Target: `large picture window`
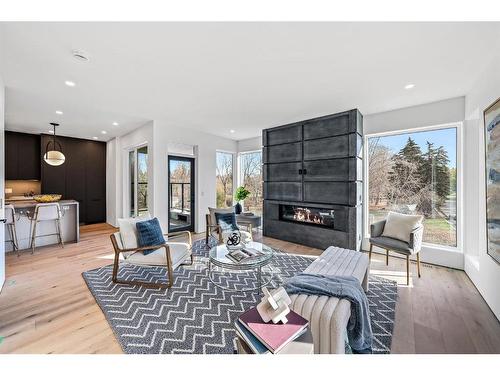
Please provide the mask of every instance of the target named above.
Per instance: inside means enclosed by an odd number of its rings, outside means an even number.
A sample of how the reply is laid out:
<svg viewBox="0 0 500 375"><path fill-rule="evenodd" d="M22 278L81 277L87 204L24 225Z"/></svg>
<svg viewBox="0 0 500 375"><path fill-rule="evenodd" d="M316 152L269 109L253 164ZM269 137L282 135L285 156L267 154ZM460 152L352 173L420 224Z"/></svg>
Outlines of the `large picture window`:
<svg viewBox="0 0 500 375"><path fill-rule="evenodd" d="M457 127L383 136L373 136L368 138L368 178L369 222L372 223L385 218L389 210L409 214L420 214L424 216L424 242L432 244L457 247Z"/></svg>
<svg viewBox="0 0 500 375"><path fill-rule="evenodd" d="M221 208L230 207L233 205L233 154L225 152L216 152L216 200L217 208Z"/></svg>
<svg viewBox="0 0 500 375"><path fill-rule="evenodd" d="M250 211L258 215L261 215L263 210L263 193L262 189L263 185L262 178L262 151L255 151L257 152L240 153L240 183L248 189L252 194L245 200L244 205L245 211Z"/></svg>

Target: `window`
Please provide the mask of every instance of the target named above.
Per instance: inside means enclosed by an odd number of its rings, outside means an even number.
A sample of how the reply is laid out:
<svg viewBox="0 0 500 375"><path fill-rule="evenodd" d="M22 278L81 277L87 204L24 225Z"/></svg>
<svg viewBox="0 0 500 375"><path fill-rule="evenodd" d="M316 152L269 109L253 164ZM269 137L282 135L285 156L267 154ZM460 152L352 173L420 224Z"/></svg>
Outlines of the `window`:
<svg viewBox="0 0 500 375"><path fill-rule="evenodd" d="M216 152L216 200L217 208L221 208L230 207L233 205L233 154L225 152Z"/></svg>
<svg viewBox="0 0 500 375"><path fill-rule="evenodd" d="M433 244L453 247L457 247L457 127L384 136L373 136L368 138L368 180L369 222L373 223L386 217L389 210L408 214L419 214L424 216L424 242Z"/></svg>
<svg viewBox="0 0 500 375"><path fill-rule="evenodd" d="M245 200L244 205L245 211L250 211L258 215L261 215L263 210L263 193L262 189L263 185L262 176L262 151L257 151L240 154L240 183L248 189L252 194Z"/></svg>
<svg viewBox="0 0 500 375"><path fill-rule="evenodd" d="M143 146L129 151L129 163L130 201L130 217L138 216L144 213L148 212L148 151L147 146Z"/></svg>

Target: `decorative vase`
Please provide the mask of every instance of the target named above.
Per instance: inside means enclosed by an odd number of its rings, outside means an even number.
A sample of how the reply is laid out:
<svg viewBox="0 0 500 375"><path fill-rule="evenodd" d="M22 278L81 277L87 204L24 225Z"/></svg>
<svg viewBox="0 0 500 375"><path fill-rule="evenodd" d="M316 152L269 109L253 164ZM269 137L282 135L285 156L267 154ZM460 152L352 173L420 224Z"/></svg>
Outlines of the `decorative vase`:
<svg viewBox="0 0 500 375"><path fill-rule="evenodd" d="M234 208L235 215L236 214L241 214L242 210L242 207L240 203L238 202L237 202Z"/></svg>

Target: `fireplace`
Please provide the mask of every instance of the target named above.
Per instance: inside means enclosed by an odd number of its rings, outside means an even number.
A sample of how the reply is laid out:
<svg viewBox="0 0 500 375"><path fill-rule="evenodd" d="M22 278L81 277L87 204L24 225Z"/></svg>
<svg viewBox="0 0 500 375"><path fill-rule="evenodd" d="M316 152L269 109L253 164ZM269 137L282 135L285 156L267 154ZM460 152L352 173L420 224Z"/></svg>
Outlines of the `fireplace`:
<svg viewBox="0 0 500 375"><path fill-rule="evenodd" d="M334 229L334 225L335 211L331 209L326 209L310 207L302 207L297 205L279 204L279 220L286 221L308 225L323 227Z"/></svg>

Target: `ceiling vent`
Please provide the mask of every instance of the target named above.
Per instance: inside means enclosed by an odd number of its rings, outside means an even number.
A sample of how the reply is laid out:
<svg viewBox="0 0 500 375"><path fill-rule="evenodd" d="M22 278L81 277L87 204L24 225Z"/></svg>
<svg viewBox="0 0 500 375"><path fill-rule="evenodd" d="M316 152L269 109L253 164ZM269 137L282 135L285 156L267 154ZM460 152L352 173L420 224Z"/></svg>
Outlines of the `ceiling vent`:
<svg viewBox="0 0 500 375"><path fill-rule="evenodd" d="M77 60L81 62L87 62L90 60L89 57L88 53L84 52L86 51L78 50L73 50L72 53L73 57Z"/></svg>

